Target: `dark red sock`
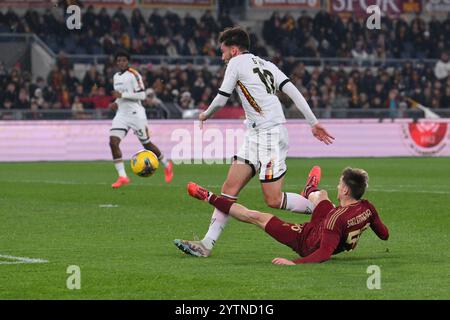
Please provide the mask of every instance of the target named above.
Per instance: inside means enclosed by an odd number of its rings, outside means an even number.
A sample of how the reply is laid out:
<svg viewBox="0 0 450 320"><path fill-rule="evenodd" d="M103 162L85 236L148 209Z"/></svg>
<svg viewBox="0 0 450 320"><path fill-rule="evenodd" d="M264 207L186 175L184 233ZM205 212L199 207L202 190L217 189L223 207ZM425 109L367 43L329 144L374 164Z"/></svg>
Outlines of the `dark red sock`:
<svg viewBox="0 0 450 320"><path fill-rule="evenodd" d="M308 200L309 195L313 192L320 191L320 189L316 187L310 186L306 186L305 189L304 195Z"/></svg>
<svg viewBox="0 0 450 320"><path fill-rule="evenodd" d="M226 214L229 214L230 209L232 205L234 202L224 197L219 197L214 194L212 194L209 199L209 203L216 207L217 209Z"/></svg>

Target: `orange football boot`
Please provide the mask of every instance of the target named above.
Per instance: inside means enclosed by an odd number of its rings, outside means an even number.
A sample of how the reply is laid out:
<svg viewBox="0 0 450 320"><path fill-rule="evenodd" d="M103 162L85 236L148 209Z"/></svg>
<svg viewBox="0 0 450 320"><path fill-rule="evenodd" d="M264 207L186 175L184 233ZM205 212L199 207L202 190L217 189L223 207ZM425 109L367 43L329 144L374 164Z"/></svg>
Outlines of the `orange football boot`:
<svg viewBox="0 0 450 320"><path fill-rule="evenodd" d="M200 186L193 182L189 182L187 185L187 190L189 195L200 200L204 201L208 201L208 199L210 192L206 189Z"/></svg>
<svg viewBox="0 0 450 320"><path fill-rule="evenodd" d="M318 166L314 166L309 173L307 181L305 186L302 192L301 193L302 196L306 197L307 190L311 188L317 188L321 178L321 168Z"/></svg>
<svg viewBox="0 0 450 320"><path fill-rule="evenodd" d="M174 174L173 173L173 164L171 160L169 160L168 163L168 165L164 168L165 180L168 183L170 183L172 179Z"/></svg>
<svg viewBox="0 0 450 320"><path fill-rule="evenodd" d="M130 179L127 177L119 176L116 182L112 184L112 187L115 188L119 188L123 185L128 184L130 183Z"/></svg>

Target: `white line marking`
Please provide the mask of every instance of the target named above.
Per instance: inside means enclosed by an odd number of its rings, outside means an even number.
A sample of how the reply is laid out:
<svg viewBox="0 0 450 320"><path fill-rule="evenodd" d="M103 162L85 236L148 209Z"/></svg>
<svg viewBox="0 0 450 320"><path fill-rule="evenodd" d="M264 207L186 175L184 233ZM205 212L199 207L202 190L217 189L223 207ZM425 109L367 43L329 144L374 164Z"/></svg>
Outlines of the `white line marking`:
<svg viewBox="0 0 450 320"><path fill-rule="evenodd" d="M114 208L118 207L118 205L110 204L102 204L98 206L101 208Z"/></svg>
<svg viewBox="0 0 450 320"><path fill-rule="evenodd" d="M6 265L6 264L10 265L11 264L20 264L43 263L47 263L50 261L43 259L33 258L23 257L19 257L7 255L0 255L0 258L15 260L16 261L0 261L0 265L2 264Z"/></svg>

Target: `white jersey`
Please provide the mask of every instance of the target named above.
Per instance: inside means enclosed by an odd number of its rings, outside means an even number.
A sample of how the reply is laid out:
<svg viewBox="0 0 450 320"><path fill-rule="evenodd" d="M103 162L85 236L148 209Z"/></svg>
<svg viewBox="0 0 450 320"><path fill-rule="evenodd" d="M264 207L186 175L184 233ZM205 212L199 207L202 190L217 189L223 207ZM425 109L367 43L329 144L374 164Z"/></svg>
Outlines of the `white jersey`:
<svg viewBox="0 0 450 320"><path fill-rule="evenodd" d="M141 75L133 68L129 68L125 71L116 73L113 78L113 82L114 90L126 95L140 92L144 92L145 88L142 79ZM118 105L118 113L124 113L141 112L146 111L142 105L140 100L132 99L128 99L123 97L115 100Z"/></svg>
<svg viewBox="0 0 450 320"><path fill-rule="evenodd" d="M268 127L286 122L281 103L276 95L276 91L280 90L290 80L278 67L271 62L262 59L250 53L244 53L230 59L228 63L223 82L218 93L229 98L235 87L239 95L246 115L246 122L249 127Z"/></svg>

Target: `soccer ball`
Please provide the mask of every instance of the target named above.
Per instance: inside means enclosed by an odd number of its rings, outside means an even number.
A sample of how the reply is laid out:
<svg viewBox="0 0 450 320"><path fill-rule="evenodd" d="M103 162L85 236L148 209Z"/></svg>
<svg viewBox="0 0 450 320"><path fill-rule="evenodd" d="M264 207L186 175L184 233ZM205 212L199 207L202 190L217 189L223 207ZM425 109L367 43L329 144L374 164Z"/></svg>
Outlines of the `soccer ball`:
<svg viewBox="0 0 450 320"><path fill-rule="evenodd" d="M148 177L154 174L157 169L158 169L159 163L157 156L153 152L146 150L141 150L132 156L131 161L131 166L133 173L141 177Z"/></svg>

